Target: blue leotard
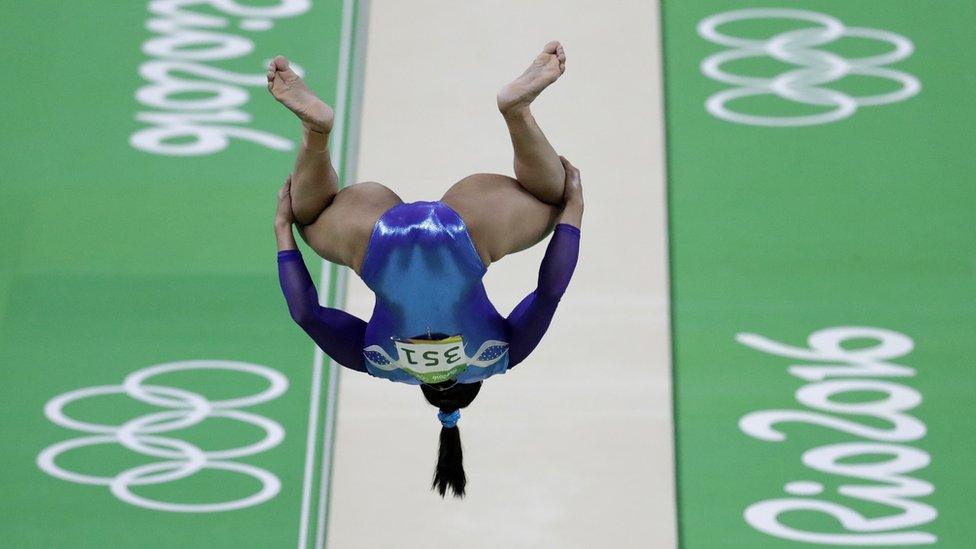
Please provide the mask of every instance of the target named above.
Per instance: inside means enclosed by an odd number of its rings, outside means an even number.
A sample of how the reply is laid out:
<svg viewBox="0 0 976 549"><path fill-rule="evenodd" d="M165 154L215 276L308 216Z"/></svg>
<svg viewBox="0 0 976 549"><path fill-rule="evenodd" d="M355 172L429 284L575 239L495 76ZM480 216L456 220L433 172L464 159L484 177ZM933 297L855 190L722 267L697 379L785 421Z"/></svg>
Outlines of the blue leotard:
<svg viewBox="0 0 976 549"><path fill-rule="evenodd" d="M456 377L460 383L474 382L507 370L509 331L504 319L491 304L481 281L487 269L477 252L460 216L445 203L423 201L396 205L385 212L376 222L361 269L361 278L376 295L376 303L365 334L366 369L371 375L408 383L419 383L418 378L408 372L422 368L426 361L402 346L399 353L394 340L434 333L463 336L463 357L458 357L458 363L465 361L468 367ZM432 361L439 359L434 352Z"/></svg>
<svg viewBox="0 0 976 549"><path fill-rule="evenodd" d="M293 318L327 354L344 366L393 381L412 384L453 379L461 383L472 383L504 372L525 358L541 339L570 280L578 257L579 229L569 224L557 224L543 260L537 288L522 300L507 318L501 316L489 300L481 280L487 270L474 246L463 220L451 207L437 200L398 204L383 213L374 226L361 269L361 278L376 295L376 304L368 323L340 310L319 306L314 286L298 250L282 250L278 255L280 283Z"/></svg>

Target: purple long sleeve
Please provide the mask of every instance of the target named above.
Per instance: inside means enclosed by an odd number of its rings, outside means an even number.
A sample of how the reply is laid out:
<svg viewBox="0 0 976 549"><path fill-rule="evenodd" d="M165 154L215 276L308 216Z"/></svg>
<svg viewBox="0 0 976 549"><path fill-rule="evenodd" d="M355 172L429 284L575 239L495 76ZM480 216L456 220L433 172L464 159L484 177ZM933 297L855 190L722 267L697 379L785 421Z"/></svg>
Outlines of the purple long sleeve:
<svg viewBox="0 0 976 549"><path fill-rule="evenodd" d="M538 344L547 330L560 300L567 288L577 263L580 237L580 231L577 227L567 224L561 223L556 226L541 264L540 268L537 288L520 302L506 318L510 329L509 356L509 369L526 358Z"/></svg>
<svg viewBox="0 0 976 549"><path fill-rule="evenodd" d="M319 306L317 292L300 252L296 250L283 250L278 252L278 265L279 281L292 318L313 340L327 355L340 364L354 370L366 372L362 351L367 323L343 310Z"/></svg>

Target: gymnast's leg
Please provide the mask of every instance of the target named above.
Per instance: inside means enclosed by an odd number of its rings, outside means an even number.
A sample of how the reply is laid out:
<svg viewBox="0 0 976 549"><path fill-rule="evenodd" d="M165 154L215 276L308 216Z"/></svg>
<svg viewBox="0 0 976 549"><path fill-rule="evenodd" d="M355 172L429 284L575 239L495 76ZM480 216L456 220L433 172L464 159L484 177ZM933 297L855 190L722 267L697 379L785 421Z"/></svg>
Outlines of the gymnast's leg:
<svg viewBox="0 0 976 549"><path fill-rule="evenodd" d="M318 255L332 262L348 266L359 274L371 232L376 221L383 212L402 201L393 191L376 182L366 182L350 185L340 190L338 176L329 159L328 142L334 118L333 110L313 93L302 79L290 67L286 58L277 55L268 68L268 87L271 94L302 121L303 139L295 162L290 194L294 219L300 235Z"/></svg>
<svg viewBox="0 0 976 549"><path fill-rule="evenodd" d="M562 47L557 41L548 43L526 71L497 94L498 106L509 129L514 150L515 179L500 174L480 173L469 176L454 184L441 199L460 214L485 265L497 261L506 255L529 248L544 238L551 232L562 209L565 183L565 168L530 112L530 103L564 72L566 57Z"/></svg>
<svg viewBox="0 0 976 549"><path fill-rule="evenodd" d="M300 225L309 225L330 204L339 189L338 176L330 161L328 149L328 141L334 118L333 110L313 93L299 76L290 68L287 58L278 55L269 65L267 77L269 90L275 98L298 116L302 123L303 131L302 143L295 162L291 188L292 206L296 223Z"/></svg>
<svg viewBox="0 0 976 549"><path fill-rule="evenodd" d="M556 80L565 70L566 55L561 44L551 40L523 74L500 90L497 96L498 107L508 126L514 150L514 169L517 181L536 198L549 204L558 205L562 202L565 173L562 163L536 122L530 110L530 104L545 88Z"/></svg>

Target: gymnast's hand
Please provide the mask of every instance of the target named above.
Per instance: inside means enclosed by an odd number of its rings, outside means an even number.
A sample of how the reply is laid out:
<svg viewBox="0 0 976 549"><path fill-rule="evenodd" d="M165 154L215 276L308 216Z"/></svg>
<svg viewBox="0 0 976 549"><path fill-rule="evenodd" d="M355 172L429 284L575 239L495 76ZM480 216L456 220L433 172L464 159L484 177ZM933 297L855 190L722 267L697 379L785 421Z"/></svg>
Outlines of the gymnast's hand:
<svg viewBox="0 0 976 549"><path fill-rule="evenodd" d="M292 230L292 226L294 219L291 202L290 190L291 182L291 175L286 180L284 184L278 192L278 202L274 225L278 244L278 251L286 250L297 249Z"/></svg>
<svg viewBox="0 0 976 549"><path fill-rule="evenodd" d="M574 166L563 156L558 156L563 164L566 176L564 188L563 203L563 210L556 223L566 223L574 226L580 229L584 205L583 196L579 169Z"/></svg>

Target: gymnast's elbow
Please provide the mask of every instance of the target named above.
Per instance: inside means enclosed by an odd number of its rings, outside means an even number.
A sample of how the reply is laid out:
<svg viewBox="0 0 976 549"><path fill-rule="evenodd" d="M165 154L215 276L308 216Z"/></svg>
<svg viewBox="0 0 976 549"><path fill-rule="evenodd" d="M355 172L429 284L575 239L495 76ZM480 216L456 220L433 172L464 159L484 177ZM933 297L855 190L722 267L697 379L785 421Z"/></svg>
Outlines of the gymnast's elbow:
<svg viewBox="0 0 976 549"><path fill-rule="evenodd" d="M295 324L296 324L304 329L308 328L314 324L316 320L314 311L306 307L290 307L289 310L290 315Z"/></svg>
<svg viewBox="0 0 976 549"><path fill-rule="evenodd" d="M348 369L363 373L368 373L366 366L364 361L360 359L359 360L353 359L335 359L334 357L335 362L344 367Z"/></svg>
<svg viewBox="0 0 976 549"><path fill-rule="evenodd" d="M542 301L553 305L558 304L564 295L568 287L568 284L559 284L557 285L550 285L538 287L535 292L538 299Z"/></svg>

